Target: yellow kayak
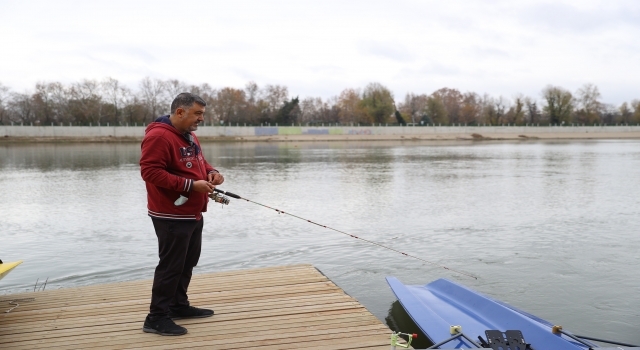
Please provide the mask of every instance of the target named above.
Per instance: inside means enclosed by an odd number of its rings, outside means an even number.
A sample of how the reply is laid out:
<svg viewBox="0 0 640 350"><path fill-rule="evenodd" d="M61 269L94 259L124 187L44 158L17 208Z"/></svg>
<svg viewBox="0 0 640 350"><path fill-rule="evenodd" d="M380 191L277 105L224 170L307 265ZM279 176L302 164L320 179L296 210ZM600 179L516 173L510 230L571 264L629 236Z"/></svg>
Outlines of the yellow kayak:
<svg viewBox="0 0 640 350"><path fill-rule="evenodd" d="M20 261L7 263L0 263L0 280L5 277L8 273L24 261L20 260Z"/></svg>

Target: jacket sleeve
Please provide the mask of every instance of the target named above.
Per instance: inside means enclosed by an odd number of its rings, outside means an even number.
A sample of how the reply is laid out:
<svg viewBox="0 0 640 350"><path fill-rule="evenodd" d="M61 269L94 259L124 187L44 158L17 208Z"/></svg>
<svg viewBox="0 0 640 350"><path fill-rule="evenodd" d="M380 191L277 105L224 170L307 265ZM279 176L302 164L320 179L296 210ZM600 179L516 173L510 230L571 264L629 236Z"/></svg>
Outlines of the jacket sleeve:
<svg viewBox="0 0 640 350"><path fill-rule="evenodd" d="M172 157L171 152L171 145L167 140L159 136L144 137L141 147L141 157L140 161L141 171L141 175L144 181L156 186L180 192L190 192L193 186L193 180L182 177L169 173L167 169Z"/></svg>
<svg viewBox="0 0 640 350"><path fill-rule="evenodd" d="M206 160L204 160L205 166L205 167L207 174L214 173L219 173L219 171L211 166Z"/></svg>

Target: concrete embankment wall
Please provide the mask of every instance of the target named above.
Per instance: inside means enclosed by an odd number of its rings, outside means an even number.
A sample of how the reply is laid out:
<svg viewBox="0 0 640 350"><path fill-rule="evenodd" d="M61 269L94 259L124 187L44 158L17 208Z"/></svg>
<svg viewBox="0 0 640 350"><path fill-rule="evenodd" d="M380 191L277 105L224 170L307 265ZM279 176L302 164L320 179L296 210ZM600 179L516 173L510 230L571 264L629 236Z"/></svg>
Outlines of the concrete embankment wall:
<svg viewBox="0 0 640 350"><path fill-rule="evenodd" d="M201 139L258 140L309 140L390 139L470 139L493 138L497 139L532 138L640 138L640 126L591 126L579 127L565 126L561 127L501 126L464 126L428 127L409 126L375 127L324 126L310 127L253 127L233 126L229 127L213 126L200 126L195 134ZM144 135L145 127L141 126L14 126L0 125L0 135L4 140L19 139L54 140L80 140L87 139L110 140L140 140Z"/></svg>

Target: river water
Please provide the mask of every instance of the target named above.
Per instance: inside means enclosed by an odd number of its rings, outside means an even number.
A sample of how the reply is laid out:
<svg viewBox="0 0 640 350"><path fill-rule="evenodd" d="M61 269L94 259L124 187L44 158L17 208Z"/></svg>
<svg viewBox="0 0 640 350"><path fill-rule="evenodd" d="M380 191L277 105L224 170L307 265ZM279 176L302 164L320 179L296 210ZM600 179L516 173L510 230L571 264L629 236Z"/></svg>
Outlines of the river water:
<svg viewBox="0 0 640 350"><path fill-rule="evenodd" d="M395 299L384 278L393 275L406 284L425 284L438 278L448 278L536 315L576 333L640 344L640 233L640 141L558 141L554 142L435 142L203 143L204 156L225 175L226 182L220 188L478 277L477 281L252 204L232 199L230 206L211 205L205 216L203 252L196 273L302 263L311 263L382 320L393 324L389 311ZM150 219L146 215L146 191L139 173L139 144L39 144L0 146L0 259L26 261L0 282L0 295L33 290L35 281L48 278L48 289L152 278L157 256L156 240Z"/></svg>

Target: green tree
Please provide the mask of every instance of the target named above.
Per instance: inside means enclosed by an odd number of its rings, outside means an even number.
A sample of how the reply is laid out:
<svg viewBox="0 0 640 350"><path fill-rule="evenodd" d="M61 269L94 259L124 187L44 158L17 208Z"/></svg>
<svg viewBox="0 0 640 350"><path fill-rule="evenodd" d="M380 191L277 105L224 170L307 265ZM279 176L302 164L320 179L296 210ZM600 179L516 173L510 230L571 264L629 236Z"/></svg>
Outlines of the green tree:
<svg viewBox="0 0 640 350"><path fill-rule="evenodd" d="M461 123L460 113L464 101L464 97L460 91L456 89L447 88L445 87L436 91L431 95L440 97L445 109L447 114L447 118L449 123Z"/></svg>
<svg viewBox="0 0 640 350"><path fill-rule="evenodd" d="M640 124L640 100L634 100L631 102L631 106L634 108L634 112L631 120L633 123Z"/></svg>
<svg viewBox="0 0 640 350"><path fill-rule="evenodd" d="M401 114L397 109L394 114L397 121L400 125L406 125L406 121L405 120Z"/></svg>
<svg viewBox="0 0 640 350"><path fill-rule="evenodd" d="M297 117L299 114L299 98L295 97L289 101L285 101L282 107L278 111L276 118L276 122L286 125L297 122Z"/></svg>
<svg viewBox="0 0 640 350"><path fill-rule="evenodd" d="M620 120L623 124L633 123L632 119L633 113L629 107L628 103L624 102L619 108Z"/></svg>
<svg viewBox="0 0 640 350"><path fill-rule="evenodd" d="M427 117L435 124L449 124L448 115L441 97L437 95L432 95L428 97L425 113Z"/></svg>
<svg viewBox="0 0 640 350"><path fill-rule="evenodd" d="M574 107L574 100L572 95L569 91L562 88L549 85L542 91L542 95L545 100L546 104L543 109L547 116L550 124L561 124L562 122L569 123L571 122L571 118Z"/></svg>
<svg viewBox="0 0 640 350"><path fill-rule="evenodd" d="M389 89L379 83L370 83L364 88L361 104L367 115L369 116L372 123L386 123L395 110L395 104L393 95Z"/></svg>

